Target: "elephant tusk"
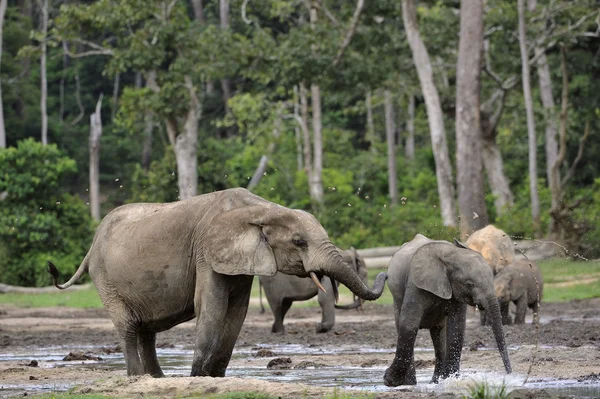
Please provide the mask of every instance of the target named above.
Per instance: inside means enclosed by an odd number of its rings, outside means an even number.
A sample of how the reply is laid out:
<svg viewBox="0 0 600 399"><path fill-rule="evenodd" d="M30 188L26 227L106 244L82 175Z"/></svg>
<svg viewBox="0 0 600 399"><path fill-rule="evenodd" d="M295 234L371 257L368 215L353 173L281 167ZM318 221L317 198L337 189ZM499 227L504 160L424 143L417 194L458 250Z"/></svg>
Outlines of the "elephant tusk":
<svg viewBox="0 0 600 399"><path fill-rule="evenodd" d="M310 272L310 276L313 281L318 288L325 293L327 292L320 282L318 278L314 272Z"/></svg>

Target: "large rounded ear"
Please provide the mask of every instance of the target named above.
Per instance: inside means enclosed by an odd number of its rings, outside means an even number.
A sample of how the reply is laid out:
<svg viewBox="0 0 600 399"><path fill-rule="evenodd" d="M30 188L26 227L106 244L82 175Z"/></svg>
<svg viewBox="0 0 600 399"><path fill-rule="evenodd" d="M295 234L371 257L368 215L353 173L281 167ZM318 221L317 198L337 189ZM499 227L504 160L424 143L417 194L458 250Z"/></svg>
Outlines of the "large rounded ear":
<svg viewBox="0 0 600 399"><path fill-rule="evenodd" d="M277 264L272 250L263 234L261 220L265 210L264 206L252 206L223 212L214 217L202 239L204 260L212 267L215 272L228 275L245 275L274 276L277 271Z"/></svg>
<svg viewBox="0 0 600 399"><path fill-rule="evenodd" d="M443 299L450 299L452 296L452 288L447 273L446 266L443 260L444 254L448 251L448 247L452 248L450 243L435 242L431 242L420 247L412 256L410 263L410 278L413 284L419 288L430 292Z"/></svg>

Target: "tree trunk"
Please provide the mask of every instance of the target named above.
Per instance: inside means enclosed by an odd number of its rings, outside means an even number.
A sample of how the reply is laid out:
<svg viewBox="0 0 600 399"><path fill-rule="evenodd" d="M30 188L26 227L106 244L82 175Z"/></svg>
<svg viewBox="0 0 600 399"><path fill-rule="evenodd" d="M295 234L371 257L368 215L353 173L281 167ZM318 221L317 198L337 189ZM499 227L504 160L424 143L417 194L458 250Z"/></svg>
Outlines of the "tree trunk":
<svg viewBox="0 0 600 399"><path fill-rule="evenodd" d="M442 219L445 226L456 226L456 220L454 190L452 182L452 171L446 138L440 99L434 81L431 63L427 50L420 36L416 19L416 12L414 0L402 0L402 10L404 25L422 90L426 105L436 169L436 174Z"/></svg>
<svg viewBox="0 0 600 399"><path fill-rule="evenodd" d="M480 114L480 68L483 46L483 7L482 0L461 2L460 15L460 29L456 84L456 155L457 181L461 235L463 239L475 231L485 227L488 223L484 194Z"/></svg>
<svg viewBox="0 0 600 399"><path fill-rule="evenodd" d="M312 118L313 126L313 157L314 161L312 177L310 188L311 197L320 207L323 203L324 199L322 176L322 157L323 153L322 144L322 126L320 89L318 85L312 83L311 88Z"/></svg>
<svg viewBox="0 0 600 399"><path fill-rule="evenodd" d="M297 170L301 171L304 167L303 156L302 133L297 124L295 124L294 133L295 131L296 148L297 166ZM299 89L296 84L294 87L294 118L301 123L300 108Z"/></svg>
<svg viewBox="0 0 600 399"><path fill-rule="evenodd" d="M375 146L376 139L375 134L375 130L373 117L372 96L371 91L367 91L365 99L365 103L367 115L367 124L366 141L369 143L371 152L376 154L377 150Z"/></svg>
<svg viewBox="0 0 600 399"><path fill-rule="evenodd" d="M518 0L519 34L519 42L521 55L522 73L522 81L526 112L527 121L529 156L529 167L530 189L532 213L534 231L538 238L541 233L540 207L537 189L537 162L536 157L537 153L535 123L533 109L533 105L530 81L529 61L526 34L525 9L524 0Z"/></svg>
<svg viewBox="0 0 600 399"><path fill-rule="evenodd" d="M409 96L408 107L407 132L408 135L406 139L405 146L405 157L409 160L413 160L415 156L415 146L414 139L415 129L414 125L415 115L415 96L416 95L412 94Z"/></svg>
<svg viewBox="0 0 600 399"><path fill-rule="evenodd" d="M281 126L282 116L281 117L282 110L280 105L277 110L272 133L273 137L272 141L268 145L266 153L262 155L258 165L247 187L248 190L251 191L257 186L262 178L266 173L269 157L272 155L276 148L276 142L280 136L282 128Z"/></svg>
<svg viewBox="0 0 600 399"><path fill-rule="evenodd" d="M1 74L0 77L0 148L6 148L6 137L4 117L3 109L2 94L2 89ZM0 0L0 66L1 62L3 47L2 49L3 37L3 25L6 11L7 7L7 0Z"/></svg>
<svg viewBox="0 0 600 399"><path fill-rule="evenodd" d="M205 22L203 8L203 0L192 0L192 4L194 12L194 16L196 20L200 22L202 25Z"/></svg>
<svg viewBox="0 0 600 399"><path fill-rule="evenodd" d="M101 217L100 208L99 175L100 151L100 140L102 133L101 108L102 102L102 93L99 97L94 114L90 114L90 133L89 142L90 164L89 168L90 192L90 205L91 215L96 221L100 221Z"/></svg>
<svg viewBox="0 0 600 399"><path fill-rule="evenodd" d="M179 198L180 200L191 198L197 194L197 161L198 139L198 118L197 111L199 102L190 77L186 75L185 82L189 95L188 113L185 120L183 132L175 137L175 142L174 149L176 157L178 176Z"/></svg>
<svg viewBox="0 0 600 399"><path fill-rule="evenodd" d="M145 124L144 135L144 139L142 149L141 165L143 170L147 173L150 166L152 154L153 133L154 123L154 117L153 112L149 110L145 112L144 119ZM156 80L156 73L152 70L148 75L146 86L152 89L157 87ZM136 88L142 88L142 76L141 72L136 72L135 82Z"/></svg>
<svg viewBox="0 0 600 399"><path fill-rule="evenodd" d="M40 101L41 117L41 140L44 147L48 142L48 126L47 103L47 73L46 69L47 53L48 16L48 0L40 0L39 2L41 14L41 27L43 35L43 39L41 45L40 67L41 83L41 97Z"/></svg>
<svg viewBox="0 0 600 399"><path fill-rule="evenodd" d="M118 107L118 101L120 82L120 75L118 72L115 76L114 80L113 89L113 94L111 104L111 121L114 121Z"/></svg>
<svg viewBox="0 0 600 399"><path fill-rule="evenodd" d="M513 196L506 176L504 173L503 159L497 144L495 138L486 139L484 136L482 145L483 149L483 162L486 172L491 190L494 197L494 203L497 215L502 215L506 209L514 204Z"/></svg>
<svg viewBox="0 0 600 399"><path fill-rule="evenodd" d="M312 154L310 132L308 126L308 106L307 91L304 82L300 82L300 101L301 123L302 130L303 136L303 144L304 165L307 174L307 178L309 185L312 180L313 169L312 158Z"/></svg>
<svg viewBox="0 0 600 399"><path fill-rule="evenodd" d="M393 107L393 102L391 94L389 90L384 90L384 97L385 120L386 130L387 151L388 167L388 184L390 197L392 206L397 205L398 201L397 175L396 172L396 162L395 125Z"/></svg>
<svg viewBox="0 0 600 399"><path fill-rule="evenodd" d="M62 68L61 77L59 85L59 99L60 103L59 110L59 120L61 124L64 122L65 104L65 89L66 77L67 73L66 72L68 65L68 61L67 48L68 46L66 41L62 41L63 54L62 55Z"/></svg>
<svg viewBox="0 0 600 399"><path fill-rule="evenodd" d="M230 25L229 22L229 0L219 0L220 21L220 25L223 30L228 29ZM231 97L231 84L229 79L225 78L221 80L221 82L223 101L226 113L229 114L230 112L228 101ZM231 132L228 133L231 134Z"/></svg>

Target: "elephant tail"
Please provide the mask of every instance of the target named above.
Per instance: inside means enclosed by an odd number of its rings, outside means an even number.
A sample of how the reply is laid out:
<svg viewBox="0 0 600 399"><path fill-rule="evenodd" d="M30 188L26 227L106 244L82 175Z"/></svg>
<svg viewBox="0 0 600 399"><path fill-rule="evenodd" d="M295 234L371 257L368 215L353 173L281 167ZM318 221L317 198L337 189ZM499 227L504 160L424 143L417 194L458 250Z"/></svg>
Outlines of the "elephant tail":
<svg viewBox="0 0 600 399"><path fill-rule="evenodd" d="M72 285L83 276L83 274L87 272L89 267L89 251L76 272L69 281L62 285L58 284L58 280L60 273L56 267L51 261L47 261L47 266L46 270L52 277L53 283L56 288L63 290L71 286Z"/></svg>

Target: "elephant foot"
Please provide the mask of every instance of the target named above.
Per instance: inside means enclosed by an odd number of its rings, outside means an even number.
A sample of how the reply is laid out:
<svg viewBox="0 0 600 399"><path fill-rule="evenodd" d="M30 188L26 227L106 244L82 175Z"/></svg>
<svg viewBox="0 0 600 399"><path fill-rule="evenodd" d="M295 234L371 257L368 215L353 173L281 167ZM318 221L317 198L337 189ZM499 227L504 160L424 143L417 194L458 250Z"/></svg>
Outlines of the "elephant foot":
<svg viewBox="0 0 600 399"><path fill-rule="evenodd" d="M416 378L400 378L394 371L390 366L386 371L384 375L384 384L389 387L394 387L402 385L416 385L417 383Z"/></svg>
<svg viewBox="0 0 600 399"><path fill-rule="evenodd" d="M271 332L272 333L285 333L285 328L283 326L279 326L274 324L272 327Z"/></svg>
<svg viewBox="0 0 600 399"><path fill-rule="evenodd" d="M325 333L331 330L333 326L329 326L325 325L322 323L318 323L316 326L316 333Z"/></svg>

